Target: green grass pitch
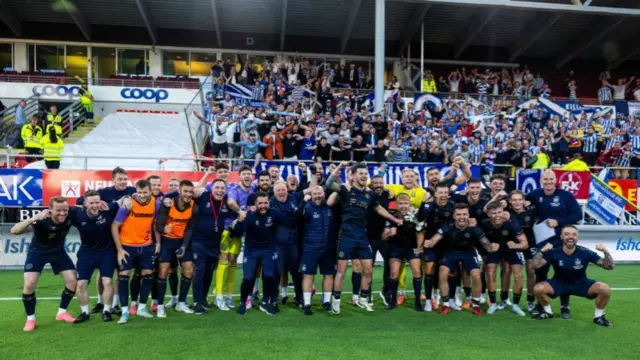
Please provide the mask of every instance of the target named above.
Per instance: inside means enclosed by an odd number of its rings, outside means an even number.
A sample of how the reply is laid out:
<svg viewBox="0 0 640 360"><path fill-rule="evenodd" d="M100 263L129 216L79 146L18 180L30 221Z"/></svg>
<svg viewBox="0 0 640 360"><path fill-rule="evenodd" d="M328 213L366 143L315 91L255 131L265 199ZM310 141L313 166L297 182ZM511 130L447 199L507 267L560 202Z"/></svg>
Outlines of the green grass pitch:
<svg viewBox="0 0 640 360"><path fill-rule="evenodd" d="M637 308L640 298L640 265L618 265L614 271L608 272L592 266L589 270L590 277L609 283L613 290L612 299L607 309L607 317L615 326L609 329L592 324L594 302L574 297L571 302L573 319L569 321L558 319L540 321L519 317L505 310L490 316L475 317L467 310L442 316L436 313L417 313L412 308L413 300L410 296L403 306L389 312L384 310L382 303L376 295L375 313L367 313L350 305L350 295L344 295L341 315L333 316L321 311L319 295L314 296L314 316L306 317L291 305L282 308L282 312L272 317L253 309L243 318L232 312L211 311L203 316L181 314L169 309L167 319L146 319L133 317L128 324L104 323L96 315L87 323L76 325L55 322L58 299L63 286L62 278L54 277L48 269L43 274L37 288L37 329L32 333L22 332L25 316L21 301L22 275L21 271L0 271L0 359L92 359L257 359L467 359L640 359L640 313ZM376 267L374 290L380 290L381 268ZM79 314L79 307L75 298L69 309L73 315ZM344 291L352 290L348 273ZM95 296L95 287L90 284L90 295ZM554 309L559 312L558 299L553 302ZM524 295L521 306L527 306Z"/></svg>

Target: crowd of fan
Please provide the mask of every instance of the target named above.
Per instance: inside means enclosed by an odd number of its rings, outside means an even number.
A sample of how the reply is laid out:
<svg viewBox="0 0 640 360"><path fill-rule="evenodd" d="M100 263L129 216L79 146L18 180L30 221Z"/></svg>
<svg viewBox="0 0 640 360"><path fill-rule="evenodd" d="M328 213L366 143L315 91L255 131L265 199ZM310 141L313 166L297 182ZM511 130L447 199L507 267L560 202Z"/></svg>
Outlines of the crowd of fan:
<svg viewBox="0 0 640 360"><path fill-rule="evenodd" d="M344 66L298 61L263 63L261 73L248 70L237 73L230 61L215 67L213 73L221 87L213 87L210 101L205 107L205 115L198 118L210 124L209 139L214 157L239 156L249 159L272 159L333 161L418 162L450 163L454 157L460 156L472 164L481 165L487 174L511 168L544 168L554 164L565 164L579 153L590 166L636 167L640 165L640 119L632 119L619 114L617 120L609 113L599 116L584 114L562 118L534 105L516 112L515 101L493 97L488 104L469 100L463 102L444 97L441 106L430 103L420 109L396 96L387 96L384 108L373 111L371 101L358 90L361 84L370 85L362 70L350 65ZM551 91L538 74L533 75L529 70L497 73L460 70L449 75L446 91L468 91L490 83L492 92L508 90L528 93L532 96L543 96ZM255 104L237 104L227 93L225 83L246 82L255 83L254 100L264 107L250 107ZM568 89L575 95L575 82L570 75L567 80ZM388 88L400 89L396 79ZM434 76L429 73L425 81L432 81ZM625 89L613 87L617 94Z"/></svg>

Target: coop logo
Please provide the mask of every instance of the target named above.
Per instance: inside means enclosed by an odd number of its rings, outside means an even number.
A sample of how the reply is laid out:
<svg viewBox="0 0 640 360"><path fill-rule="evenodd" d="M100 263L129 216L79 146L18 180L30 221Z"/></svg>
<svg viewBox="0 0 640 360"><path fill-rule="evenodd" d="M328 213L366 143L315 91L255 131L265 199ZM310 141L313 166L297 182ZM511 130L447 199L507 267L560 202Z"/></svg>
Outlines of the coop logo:
<svg viewBox="0 0 640 360"><path fill-rule="evenodd" d="M153 100L157 103L167 99L169 96L168 90L161 89L157 90L153 89L126 88L125 88L121 92L122 98L127 99L140 99Z"/></svg>
<svg viewBox="0 0 640 360"><path fill-rule="evenodd" d="M617 240L616 246L616 250L619 251L640 251L640 241L634 241L633 238L629 238L625 240L621 237Z"/></svg>
<svg viewBox="0 0 640 360"><path fill-rule="evenodd" d="M56 98L68 99L70 100L74 99L78 99L80 96L79 92L80 88L79 86L50 85L35 85L32 89L33 94L37 96Z"/></svg>

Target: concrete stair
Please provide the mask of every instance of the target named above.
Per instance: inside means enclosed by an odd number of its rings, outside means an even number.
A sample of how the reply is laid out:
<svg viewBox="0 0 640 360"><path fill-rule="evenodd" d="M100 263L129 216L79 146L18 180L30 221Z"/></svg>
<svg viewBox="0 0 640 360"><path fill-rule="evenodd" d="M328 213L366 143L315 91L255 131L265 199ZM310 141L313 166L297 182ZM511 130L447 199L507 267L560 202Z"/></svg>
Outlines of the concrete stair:
<svg viewBox="0 0 640 360"><path fill-rule="evenodd" d="M86 123L81 125L71 133L68 137L64 139L65 144L72 144L78 141L98 126L98 125L103 119L99 117L94 119L93 123L90 124Z"/></svg>

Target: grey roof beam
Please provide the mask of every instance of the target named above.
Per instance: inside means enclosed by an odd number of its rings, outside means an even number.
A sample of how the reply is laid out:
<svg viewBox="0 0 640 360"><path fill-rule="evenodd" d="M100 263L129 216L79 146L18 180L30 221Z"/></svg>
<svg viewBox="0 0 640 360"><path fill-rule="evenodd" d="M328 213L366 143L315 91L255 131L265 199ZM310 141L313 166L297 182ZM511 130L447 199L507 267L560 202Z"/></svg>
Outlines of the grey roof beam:
<svg viewBox="0 0 640 360"><path fill-rule="evenodd" d="M20 21L12 12L9 8L4 2L5 1L0 0L0 19L16 36L20 37L22 33L22 26Z"/></svg>
<svg viewBox="0 0 640 360"><path fill-rule="evenodd" d="M529 48L557 22L562 16L561 14L554 13L547 15L541 22L538 16L530 23L525 26L521 32L521 34L511 48L510 53L510 61L513 61L522 54Z"/></svg>
<svg viewBox="0 0 640 360"><path fill-rule="evenodd" d="M152 16L150 11L149 6L146 0L134 0L137 6L143 21L147 29L153 44L157 44L157 28L154 20Z"/></svg>
<svg viewBox="0 0 640 360"><path fill-rule="evenodd" d="M214 25L214 30L216 34L216 38L218 47L222 49L222 34L220 30L220 25L216 0L211 0L212 14Z"/></svg>
<svg viewBox="0 0 640 360"><path fill-rule="evenodd" d="M341 39L341 53L344 53L347 44L357 17L358 13L362 0L352 0L351 6L348 13L343 35Z"/></svg>
<svg viewBox="0 0 640 360"><path fill-rule="evenodd" d="M498 8L488 8L484 9L474 16L470 23L466 32L463 37L456 41L455 48L455 54L454 58L458 59L466 49L473 41L479 33L481 33L485 26L489 23L499 10Z"/></svg>
<svg viewBox="0 0 640 360"><path fill-rule="evenodd" d="M281 22L280 43L280 51L284 51L285 37L286 24L287 14L288 0L282 0L282 17Z"/></svg>
<svg viewBox="0 0 640 360"><path fill-rule="evenodd" d="M430 9L431 5L426 3L422 4L419 4L417 10L413 12L408 22L407 21L405 26L401 33L400 40L402 41L402 45L400 46L399 53L402 53L408 46L411 41L411 37L417 32L420 27L422 22Z"/></svg>

